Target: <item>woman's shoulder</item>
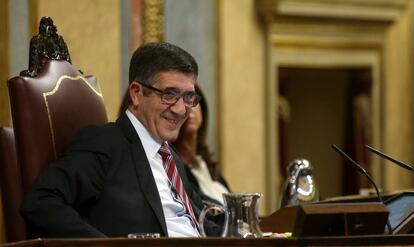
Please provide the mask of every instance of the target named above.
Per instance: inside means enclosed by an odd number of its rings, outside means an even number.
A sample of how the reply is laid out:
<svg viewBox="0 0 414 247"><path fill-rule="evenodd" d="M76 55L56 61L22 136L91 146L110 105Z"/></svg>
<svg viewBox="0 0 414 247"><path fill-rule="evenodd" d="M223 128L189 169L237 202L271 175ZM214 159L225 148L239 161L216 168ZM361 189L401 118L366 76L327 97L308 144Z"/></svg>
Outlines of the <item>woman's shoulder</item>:
<svg viewBox="0 0 414 247"><path fill-rule="evenodd" d="M191 170L197 173L202 174L205 176L209 176L214 180L218 182L224 186L229 191L230 191L230 187L229 187L228 183L219 170L218 173L215 179L211 174L208 166L207 161L205 161L201 155L197 155L196 158L199 165L198 166L198 167L191 168Z"/></svg>

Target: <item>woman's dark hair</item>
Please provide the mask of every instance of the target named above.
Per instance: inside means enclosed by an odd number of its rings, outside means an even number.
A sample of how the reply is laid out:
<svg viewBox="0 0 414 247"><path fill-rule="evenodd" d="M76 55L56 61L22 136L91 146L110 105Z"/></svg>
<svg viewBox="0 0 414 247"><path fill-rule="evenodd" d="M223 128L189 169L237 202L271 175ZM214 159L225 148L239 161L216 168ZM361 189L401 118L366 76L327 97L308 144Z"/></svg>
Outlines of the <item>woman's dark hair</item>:
<svg viewBox="0 0 414 247"><path fill-rule="evenodd" d="M211 176L214 180L218 179L219 175L218 162L213 159L213 155L210 151L208 147L207 141L208 117L209 114L206 99L203 93L198 85L196 83L195 88L196 93L202 96L199 103L201 108L202 120L201 124L197 132L197 136L196 155L200 155L205 161L209 170ZM184 137L184 131L182 131L184 124L181 128L179 135L177 139L172 145L180 152L180 155L187 156L182 159L191 161L191 165L195 167L199 166L195 155L191 152L183 145Z"/></svg>

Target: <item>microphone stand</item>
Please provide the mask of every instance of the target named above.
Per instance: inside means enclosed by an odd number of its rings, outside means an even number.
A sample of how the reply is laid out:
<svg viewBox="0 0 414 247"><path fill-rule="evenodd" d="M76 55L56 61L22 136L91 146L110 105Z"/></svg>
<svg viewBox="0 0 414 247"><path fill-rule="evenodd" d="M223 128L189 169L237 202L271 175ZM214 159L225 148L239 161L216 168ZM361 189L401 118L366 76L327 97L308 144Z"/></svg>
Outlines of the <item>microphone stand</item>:
<svg viewBox="0 0 414 247"><path fill-rule="evenodd" d="M408 170L412 172L414 172L414 168L411 166L393 158L390 156L382 152L367 145L365 145L365 148L370 151L377 155L390 161L398 165L403 168Z"/></svg>
<svg viewBox="0 0 414 247"><path fill-rule="evenodd" d="M352 159L334 144L333 143L331 147L339 154L348 161L352 163L357 169L358 171L368 178L368 179L373 186L376 192L378 198L381 203L385 205L383 201L377 186L371 177L362 166ZM386 223L389 234L390 233L392 233L392 229L388 218Z"/></svg>

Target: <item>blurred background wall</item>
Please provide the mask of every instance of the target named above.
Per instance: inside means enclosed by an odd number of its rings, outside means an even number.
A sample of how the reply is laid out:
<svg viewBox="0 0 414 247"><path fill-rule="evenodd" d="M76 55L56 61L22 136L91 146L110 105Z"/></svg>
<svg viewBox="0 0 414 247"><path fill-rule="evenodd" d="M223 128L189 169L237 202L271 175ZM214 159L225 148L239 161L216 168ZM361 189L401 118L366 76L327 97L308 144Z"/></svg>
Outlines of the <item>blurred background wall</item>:
<svg viewBox="0 0 414 247"><path fill-rule="evenodd" d="M409 0L388 1L358 0L349 2L336 0L291 0L91 0L0 0L0 122L2 126L11 125L6 80L27 68L30 38L37 33L37 27L41 16L51 16L68 46L73 64L88 74L95 74L100 85L110 120L116 120L118 108L128 83L127 74L130 55L142 42L163 40L179 45L194 55L200 66L199 82L206 95L210 109L209 142L233 191L256 191L264 194L260 211L265 214L276 211L282 184L286 177L286 166L294 158L308 158L314 167L321 194L325 198L359 192L361 188L370 187L364 180L351 172L343 161L332 152L329 146L332 141L358 157L360 135L354 135L356 129L361 130L357 117L352 114L358 86L368 80L370 84L366 97L370 111L364 114L370 121L361 128L368 137L366 141L407 163L413 163L413 83L411 70L413 63L413 3ZM360 159L384 191L405 190L413 187L413 175L377 158ZM0 213L0 243L6 241Z"/></svg>

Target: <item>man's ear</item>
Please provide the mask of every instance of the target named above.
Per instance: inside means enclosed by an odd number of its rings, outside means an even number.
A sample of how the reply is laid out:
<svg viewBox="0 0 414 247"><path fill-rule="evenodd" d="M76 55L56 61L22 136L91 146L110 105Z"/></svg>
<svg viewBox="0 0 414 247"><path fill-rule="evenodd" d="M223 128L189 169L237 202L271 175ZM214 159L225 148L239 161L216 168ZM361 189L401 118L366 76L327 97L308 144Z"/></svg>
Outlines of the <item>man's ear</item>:
<svg viewBox="0 0 414 247"><path fill-rule="evenodd" d="M143 92L141 92L141 87L139 83L135 81L132 81L129 86L129 95L131 99L131 105L135 107L139 105L139 94Z"/></svg>

